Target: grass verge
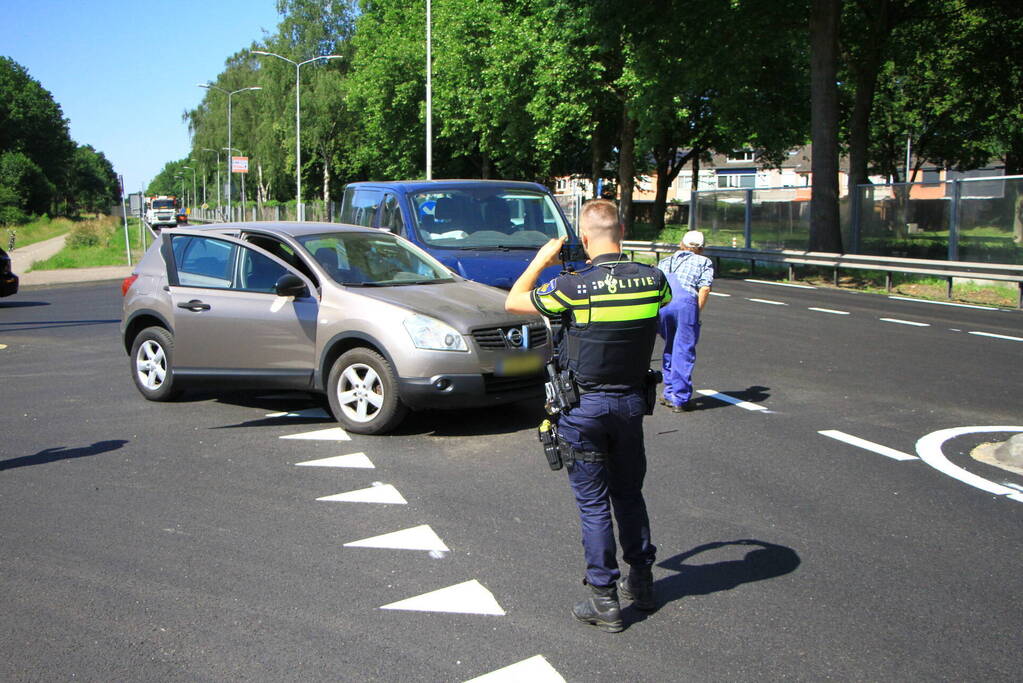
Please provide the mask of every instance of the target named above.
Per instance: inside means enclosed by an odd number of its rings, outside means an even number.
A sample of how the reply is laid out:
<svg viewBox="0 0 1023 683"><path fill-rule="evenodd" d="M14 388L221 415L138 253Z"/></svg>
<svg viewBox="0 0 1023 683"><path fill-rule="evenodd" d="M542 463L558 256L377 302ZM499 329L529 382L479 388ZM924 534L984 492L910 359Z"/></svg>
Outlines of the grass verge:
<svg viewBox="0 0 1023 683"><path fill-rule="evenodd" d="M99 218L74 223L68 236L65 248L49 259L33 264L31 271L119 265L127 265L123 221L117 217L106 216ZM132 253L132 263L136 262L142 251L139 239L138 219L129 219L129 231Z"/></svg>
<svg viewBox="0 0 1023 683"><path fill-rule="evenodd" d="M75 223L72 219L62 217L52 218L44 216L28 223L4 228L0 232L1 245L7 250L14 239L14 248L22 247L56 237L70 232Z"/></svg>

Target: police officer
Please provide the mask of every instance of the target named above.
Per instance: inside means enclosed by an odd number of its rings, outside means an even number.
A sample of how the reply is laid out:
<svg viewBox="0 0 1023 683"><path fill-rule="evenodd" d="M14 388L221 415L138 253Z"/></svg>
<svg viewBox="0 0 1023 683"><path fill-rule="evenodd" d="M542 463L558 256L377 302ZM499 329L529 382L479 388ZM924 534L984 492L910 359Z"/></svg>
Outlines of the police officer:
<svg viewBox="0 0 1023 683"><path fill-rule="evenodd" d="M557 354L560 367L568 370L578 389L579 401L559 414L557 427L570 483L579 509L590 596L573 607L576 619L610 632L623 630L618 592L643 611L655 609L651 568L657 551L651 541L649 521L642 490L646 465L641 419L651 409L647 397L649 366L657 331L659 308L671 300L670 288L663 273L656 268L632 262L621 253L623 231L615 204L602 198L585 203L580 214L580 237L591 264L578 272L565 273L534 290L535 281L543 269L556 262L565 239L552 240L542 247L511 289L504 304L509 312L538 313L563 321ZM631 567L627 578L621 580L612 523L613 510L624 560Z"/></svg>

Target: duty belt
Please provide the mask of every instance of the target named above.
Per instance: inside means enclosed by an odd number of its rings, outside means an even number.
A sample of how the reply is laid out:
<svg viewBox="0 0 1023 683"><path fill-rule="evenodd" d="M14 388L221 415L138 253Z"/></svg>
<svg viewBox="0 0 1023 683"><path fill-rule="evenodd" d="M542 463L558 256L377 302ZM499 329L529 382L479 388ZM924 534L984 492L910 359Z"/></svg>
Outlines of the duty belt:
<svg viewBox="0 0 1023 683"><path fill-rule="evenodd" d="M591 451L582 451L573 447L559 435L559 448L562 458L565 462L574 461L591 463L606 462L608 458L607 454Z"/></svg>

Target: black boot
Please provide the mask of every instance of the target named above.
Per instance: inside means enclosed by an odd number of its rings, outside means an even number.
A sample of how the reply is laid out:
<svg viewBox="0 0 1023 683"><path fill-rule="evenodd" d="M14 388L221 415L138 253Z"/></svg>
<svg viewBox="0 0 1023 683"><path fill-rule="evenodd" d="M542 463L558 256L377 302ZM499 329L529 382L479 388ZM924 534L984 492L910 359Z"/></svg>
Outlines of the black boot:
<svg viewBox="0 0 1023 683"><path fill-rule="evenodd" d="M590 585L592 596L576 604L573 610L574 615L578 620L595 626L604 631L611 632L619 632L623 630L621 614L617 591L615 585L600 587Z"/></svg>
<svg viewBox="0 0 1023 683"><path fill-rule="evenodd" d="M622 597L631 601L636 608L642 611L653 612L656 608L656 603L654 597L652 572L650 567L631 567L628 578L619 580L617 585Z"/></svg>

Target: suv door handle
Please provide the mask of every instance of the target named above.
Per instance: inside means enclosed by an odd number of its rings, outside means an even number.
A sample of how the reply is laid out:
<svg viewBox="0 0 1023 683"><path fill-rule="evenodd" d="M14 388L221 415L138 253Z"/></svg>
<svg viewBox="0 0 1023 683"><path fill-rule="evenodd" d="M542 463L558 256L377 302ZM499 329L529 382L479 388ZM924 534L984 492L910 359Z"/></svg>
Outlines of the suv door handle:
<svg viewBox="0 0 1023 683"><path fill-rule="evenodd" d="M197 299L194 299L190 301L177 304L178 307L192 311L197 312L211 309L211 306Z"/></svg>

